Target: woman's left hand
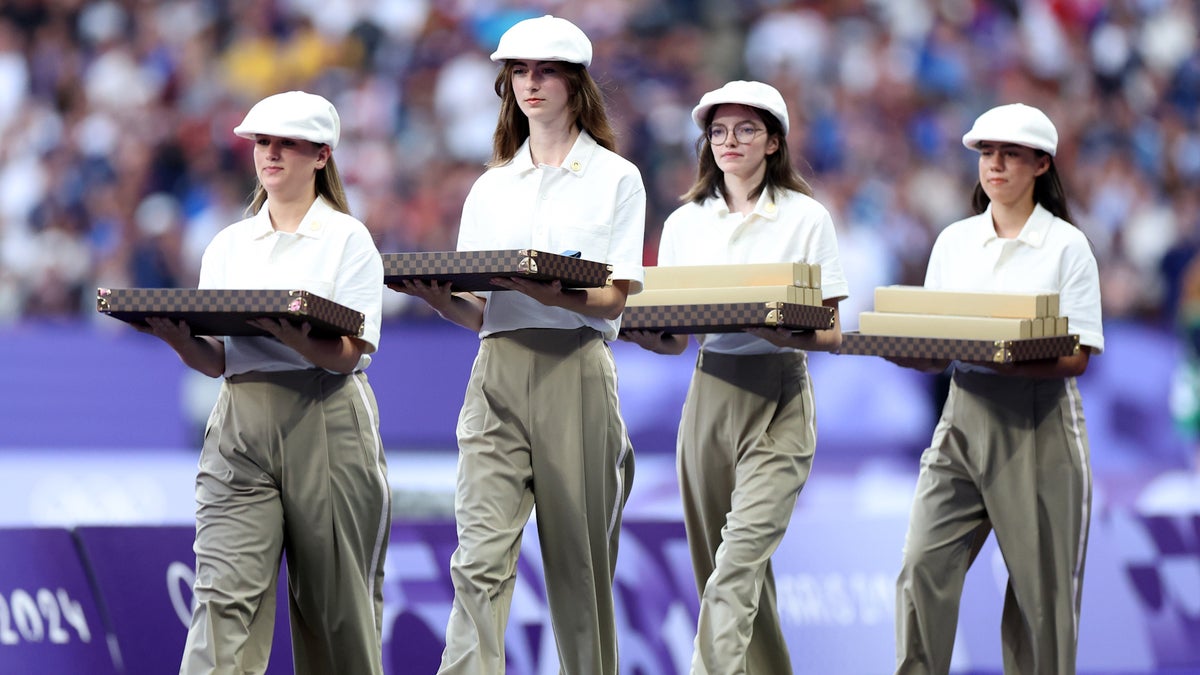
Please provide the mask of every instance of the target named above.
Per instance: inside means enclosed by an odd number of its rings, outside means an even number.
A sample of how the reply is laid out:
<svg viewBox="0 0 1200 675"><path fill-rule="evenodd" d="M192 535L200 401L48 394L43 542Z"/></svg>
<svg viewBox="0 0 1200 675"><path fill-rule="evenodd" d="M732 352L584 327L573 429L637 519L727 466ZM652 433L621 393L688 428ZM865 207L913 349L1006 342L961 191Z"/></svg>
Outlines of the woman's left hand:
<svg viewBox="0 0 1200 675"><path fill-rule="evenodd" d="M745 329L746 332L759 338L765 340L778 347L797 347L796 340L796 334L791 330L780 328L753 327Z"/></svg>
<svg viewBox="0 0 1200 675"><path fill-rule="evenodd" d="M303 354L303 347L308 343L311 326L308 322L302 322L298 327L285 319L277 319L262 318L249 320L249 325L266 331L285 345Z"/></svg>
<svg viewBox="0 0 1200 675"><path fill-rule="evenodd" d="M561 281L555 280L548 283L528 280L517 277L497 277L490 280L492 284L506 289L520 292L547 306L562 306L564 295Z"/></svg>

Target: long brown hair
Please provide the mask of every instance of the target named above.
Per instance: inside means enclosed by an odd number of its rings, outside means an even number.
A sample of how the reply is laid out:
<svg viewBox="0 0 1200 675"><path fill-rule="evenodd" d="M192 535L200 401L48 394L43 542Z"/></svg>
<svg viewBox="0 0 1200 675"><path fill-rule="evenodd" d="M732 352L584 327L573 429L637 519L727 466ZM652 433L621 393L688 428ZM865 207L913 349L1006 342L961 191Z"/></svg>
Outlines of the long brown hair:
<svg viewBox="0 0 1200 675"><path fill-rule="evenodd" d="M810 184L793 168L782 124L774 115L757 107L747 106L754 110L766 128L769 139L773 137L778 141L778 149L765 157L766 167L762 182L754 188L748 196L749 200L756 200L765 189L773 199L777 190L791 190L810 197L814 194ZM681 196L682 200L699 204L708 199L724 196L724 173L716 163L708 138L707 129L716 115L718 104L708 110L705 121L705 129L697 140L695 147L698 158L697 178L688 192Z"/></svg>
<svg viewBox="0 0 1200 675"><path fill-rule="evenodd" d="M1036 204L1040 204L1053 215L1069 223L1074 224L1070 214L1065 192L1053 158L1043 151L1034 149L1039 158L1044 155L1049 157L1049 169L1034 180L1033 199ZM974 214L978 215L984 212L990 203L990 199L984 190L981 183L977 180L971 198L971 204Z"/></svg>
<svg viewBox="0 0 1200 675"><path fill-rule="evenodd" d="M616 136L608 119L602 94L598 85L583 65L567 62L557 62L563 71L568 86L570 111L578 128L587 132L601 146L613 152L617 151ZM520 110L512 84L512 71L516 62L510 59L505 61L495 80L494 90L501 99L501 107L493 140L493 155L486 166L491 167L501 166L511 161L522 144L529 136L528 117Z"/></svg>
<svg viewBox="0 0 1200 675"><path fill-rule="evenodd" d="M325 198L335 210L351 215L344 185L331 152L324 167L316 170L315 175L315 186L317 195ZM246 215L254 215L261 209L268 196L262 184L257 182L249 205L246 210Z"/></svg>

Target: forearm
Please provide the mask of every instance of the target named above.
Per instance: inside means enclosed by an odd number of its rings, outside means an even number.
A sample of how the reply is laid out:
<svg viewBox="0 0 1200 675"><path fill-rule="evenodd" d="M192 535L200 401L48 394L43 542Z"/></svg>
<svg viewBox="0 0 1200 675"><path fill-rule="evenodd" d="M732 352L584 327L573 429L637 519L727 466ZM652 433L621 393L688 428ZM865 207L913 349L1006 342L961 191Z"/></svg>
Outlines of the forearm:
<svg viewBox="0 0 1200 675"><path fill-rule="evenodd" d="M225 368L225 356L224 343L217 338L206 336L197 336L178 343L168 342L176 352L183 363L187 366L207 376L215 378L223 375Z"/></svg>
<svg viewBox="0 0 1200 675"><path fill-rule="evenodd" d="M486 301L478 296L470 293L452 294L449 302L441 306L434 306L435 310L442 318L475 332L481 331L483 320L483 312Z"/></svg>
<svg viewBox="0 0 1200 675"><path fill-rule="evenodd" d="M315 338L310 336L292 347L297 351L307 360L317 367L334 372L345 373L353 372L357 366L361 357L369 346L360 340L346 336L335 338Z"/></svg>
<svg viewBox="0 0 1200 675"><path fill-rule="evenodd" d="M599 288L573 289L564 289L558 297L559 301L557 306L586 316L610 320L614 320L620 316L624 309L629 287L629 281L620 280L607 287Z"/></svg>

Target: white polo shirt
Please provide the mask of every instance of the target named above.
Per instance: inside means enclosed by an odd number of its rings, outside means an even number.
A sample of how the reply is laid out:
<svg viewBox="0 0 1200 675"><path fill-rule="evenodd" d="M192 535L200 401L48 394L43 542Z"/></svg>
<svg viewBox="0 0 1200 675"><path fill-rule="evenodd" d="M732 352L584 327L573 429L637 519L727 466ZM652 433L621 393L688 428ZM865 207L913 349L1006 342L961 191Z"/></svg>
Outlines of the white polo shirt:
<svg viewBox="0 0 1200 675"><path fill-rule="evenodd" d="M489 169L474 184L464 204L457 248L461 251L529 248L554 253L579 251L584 259L612 264L612 280L630 280L630 293L640 292L643 278L642 260L646 196L639 170L630 162L600 146L584 130L560 167L533 164L527 138L510 163ZM591 317L557 307L548 307L517 291L479 293L487 298L480 337L504 331L526 328L569 329L587 326L597 329L609 342L617 337L620 322Z"/></svg>
<svg viewBox="0 0 1200 675"><path fill-rule="evenodd" d="M1039 204L1035 208L1017 237L1013 239L1002 239L995 233L990 205L984 213L951 224L940 233L932 249L925 282L925 287L960 291L1055 292L1059 294L1060 314L1069 318L1069 332L1080 334L1080 344L1092 347L1095 353L1102 352L1104 347L1098 267L1089 242L1083 232L1069 223L1054 216Z"/></svg>
<svg viewBox="0 0 1200 675"><path fill-rule="evenodd" d="M751 213L746 215L730 211L723 198L710 198L699 204L688 202L672 213L665 222L660 243L658 264L662 266L791 262L817 263L821 265L823 299L843 299L849 296L849 288L840 263L835 229L828 210L810 196L787 190L775 190L774 200L769 190L764 190ZM698 339L704 350L729 354L754 354L792 351L745 333L699 334Z"/></svg>
<svg viewBox="0 0 1200 675"><path fill-rule="evenodd" d="M199 288L305 290L361 312L366 316L362 338L373 352L378 347L382 313L383 271L381 257L367 228L358 220L333 208L322 198L318 196L294 233L276 232L271 225L266 203L254 216L226 227L215 236L203 255L199 281ZM247 372L307 369L314 365L272 337L228 337L224 339L226 354L226 376ZM371 357L364 354L356 370L365 369L370 363Z"/></svg>

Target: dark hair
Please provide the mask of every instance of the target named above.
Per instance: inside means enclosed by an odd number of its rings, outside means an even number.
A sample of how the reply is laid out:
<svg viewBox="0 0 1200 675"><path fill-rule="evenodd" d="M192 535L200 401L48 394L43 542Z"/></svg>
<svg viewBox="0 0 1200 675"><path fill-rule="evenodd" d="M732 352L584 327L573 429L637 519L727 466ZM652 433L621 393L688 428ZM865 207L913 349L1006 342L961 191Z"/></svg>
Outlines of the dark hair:
<svg viewBox="0 0 1200 675"><path fill-rule="evenodd" d="M350 211L343 183L331 153L324 167L316 170L315 175L315 186L317 195L325 198L335 210L345 213L349 215ZM268 196L265 189L260 183L257 182L249 205L246 210L246 215L254 215L261 209Z"/></svg>
<svg viewBox="0 0 1200 675"><path fill-rule="evenodd" d="M601 147L617 152L616 136L608 119L602 94L598 85L584 66L569 62L555 62L562 69L567 83L569 99L569 109L578 128L587 132ZM517 60L510 59L505 61L495 81L494 90L501 99L501 107L493 139L493 152L487 166L492 167L504 165L512 160L520 146L529 136L528 117L520 110L512 84L512 71Z"/></svg>
<svg viewBox="0 0 1200 675"><path fill-rule="evenodd" d="M1053 158L1043 151L1034 149L1038 157L1045 156L1049 157L1049 169L1034 180L1033 199L1036 204L1040 204L1053 215L1069 223L1075 224L1070 214L1065 192ZM971 203L974 214L978 215L984 212L990 203L990 199L984 190L981 183L977 180L972 194Z"/></svg>
<svg viewBox="0 0 1200 675"><path fill-rule="evenodd" d="M767 129L768 139L775 137L779 145L775 152L766 156L766 168L762 182L751 191L747 198L755 201L765 189L773 198L776 191L781 189L794 191L812 197L813 193L811 186L792 166L788 146L781 122L772 114L757 107L747 106L756 113ZM698 159L697 177L691 188L680 198L687 202L701 203L707 199L723 196L724 184L724 172L719 168L713 155L706 130L697 139L695 146ZM705 130L710 125L719 106L715 105L708 110L705 121Z"/></svg>

